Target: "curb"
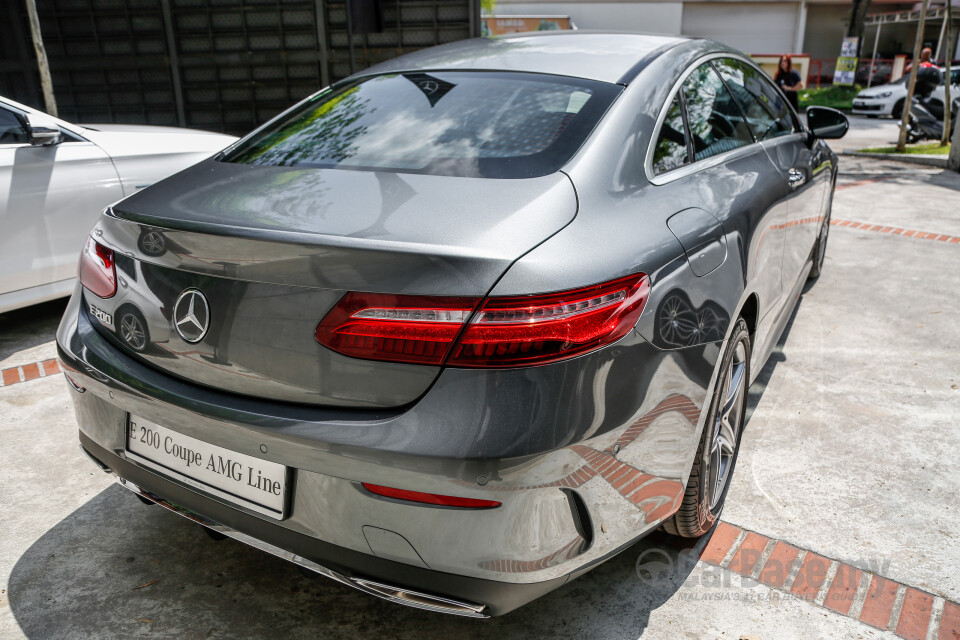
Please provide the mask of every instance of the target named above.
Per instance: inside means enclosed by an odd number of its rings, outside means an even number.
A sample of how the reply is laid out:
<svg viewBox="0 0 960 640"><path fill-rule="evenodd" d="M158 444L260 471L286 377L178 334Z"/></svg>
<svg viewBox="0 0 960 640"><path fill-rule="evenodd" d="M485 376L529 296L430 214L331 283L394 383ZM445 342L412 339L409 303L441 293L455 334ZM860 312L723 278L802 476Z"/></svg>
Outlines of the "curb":
<svg viewBox="0 0 960 640"><path fill-rule="evenodd" d="M906 640L955 640L960 637L960 604L940 596L909 586L841 561L821 556L815 553L728 523L721 520L699 557L702 562L723 568L766 585L771 588L811 602L847 617L876 628L889 631Z"/></svg>
<svg viewBox="0 0 960 640"><path fill-rule="evenodd" d="M950 236L945 234L933 233L921 231L854 221L837 219L833 219L830 226L846 227L854 229L884 233L917 239L932 240L955 244L960 244L960 236Z"/></svg>
<svg viewBox="0 0 960 640"><path fill-rule="evenodd" d="M889 153L873 153L854 151L842 151L841 155L847 156L860 157L883 160L889 160L911 164L915 164L943 168L947 167L947 156L922 155L916 154L905 154L901 155Z"/></svg>
<svg viewBox="0 0 960 640"><path fill-rule="evenodd" d="M30 363L5 369L0 372L0 387L6 387L15 384L53 375L60 372L60 368L56 359L52 358L44 361Z"/></svg>

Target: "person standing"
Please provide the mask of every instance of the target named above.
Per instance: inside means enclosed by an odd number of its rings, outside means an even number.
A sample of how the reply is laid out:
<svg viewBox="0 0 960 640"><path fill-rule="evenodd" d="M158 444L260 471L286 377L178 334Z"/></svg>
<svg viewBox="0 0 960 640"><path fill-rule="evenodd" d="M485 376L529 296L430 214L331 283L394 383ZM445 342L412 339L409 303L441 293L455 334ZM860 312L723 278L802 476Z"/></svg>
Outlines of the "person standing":
<svg viewBox="0 0 960 640"><path fill-rule="evenodd" d="M793 69L791 59L789 55L784 55L780 59L777 73L774 78L775 81L787 97L789 102L798 113L799 111L798 91L802 88L802 81L798 73Z"/></svg>

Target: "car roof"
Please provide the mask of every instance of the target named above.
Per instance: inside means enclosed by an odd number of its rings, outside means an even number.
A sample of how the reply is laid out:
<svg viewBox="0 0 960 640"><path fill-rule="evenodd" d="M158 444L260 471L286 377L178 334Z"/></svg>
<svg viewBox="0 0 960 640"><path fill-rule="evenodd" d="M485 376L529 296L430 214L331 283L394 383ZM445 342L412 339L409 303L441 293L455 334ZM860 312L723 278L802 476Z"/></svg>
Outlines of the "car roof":
<svg viewBox="0 0 960 640"><path fill-rule="evenodd" d="M492 38L477 38L455 42L422 50L383 62L357 74L353 77L418 70L492 70L526 72L562 75L614 83L627 84L643 66L669 49L691 39L684 37L630 33L581 31L552 31L514 34Z"/></svg>

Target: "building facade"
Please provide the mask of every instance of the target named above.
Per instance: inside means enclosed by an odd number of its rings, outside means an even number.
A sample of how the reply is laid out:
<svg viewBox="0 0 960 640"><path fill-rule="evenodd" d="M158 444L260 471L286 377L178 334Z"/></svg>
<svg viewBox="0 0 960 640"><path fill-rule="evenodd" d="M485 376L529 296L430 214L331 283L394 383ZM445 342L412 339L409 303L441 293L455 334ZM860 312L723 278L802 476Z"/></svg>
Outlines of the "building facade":
<svg viewBox="0 0 960 640"><path fill-rule="evenodd" d="M713 39L753 55L792 53L804 53L815 59L825 59L838 57L852 3L823 0L785 0L769 1L733 0L692 1L676 0L497 0L496 15L568 15L580 29L610 29L699 36ZM912 51L915 24L888 29L879 42L878 57L888 57ZM915 4L885 0L871 0L870 14L914 9ZM864 36L863 54L869 57L873 47L873 29L868 29ZM929 24L925 39L935 41L941 24Z"/></svg>

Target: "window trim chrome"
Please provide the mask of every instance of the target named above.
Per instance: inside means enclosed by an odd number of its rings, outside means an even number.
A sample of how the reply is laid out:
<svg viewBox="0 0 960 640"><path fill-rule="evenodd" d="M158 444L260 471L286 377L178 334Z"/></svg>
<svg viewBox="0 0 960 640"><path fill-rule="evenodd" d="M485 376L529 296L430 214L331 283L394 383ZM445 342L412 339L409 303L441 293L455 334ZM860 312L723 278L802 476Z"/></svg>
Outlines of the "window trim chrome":
<svg viewBox="0 0 960 640"><path fill-rule="evenodd" d="M756 150L755 146L762 146L762 141L756 139L751 143L707 158L682 165L659 174L653 172L653 158L657 141L671 104L679 92L683 84L693 71L706 63L716 59L729 58L746 63L761 73L766 73L753 61L742 55L731 52L713 52L700 57L691 62L671 88L659 112L653 132L649 141L644 163L645 176L651 184L659 186L693 174ZM802 124L798 119L794 122L801 127L801 131L794 131L794 133L802 133Z"/></svg>

